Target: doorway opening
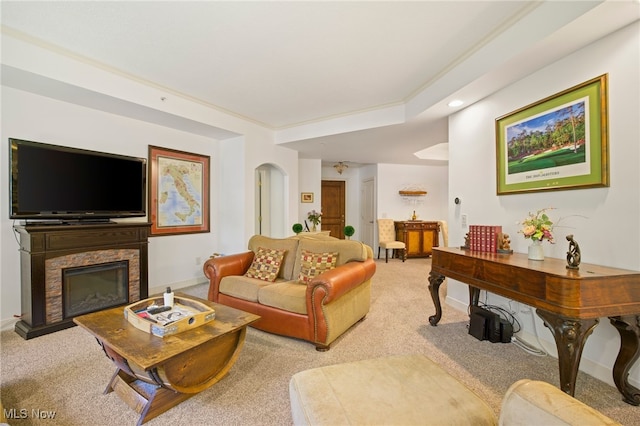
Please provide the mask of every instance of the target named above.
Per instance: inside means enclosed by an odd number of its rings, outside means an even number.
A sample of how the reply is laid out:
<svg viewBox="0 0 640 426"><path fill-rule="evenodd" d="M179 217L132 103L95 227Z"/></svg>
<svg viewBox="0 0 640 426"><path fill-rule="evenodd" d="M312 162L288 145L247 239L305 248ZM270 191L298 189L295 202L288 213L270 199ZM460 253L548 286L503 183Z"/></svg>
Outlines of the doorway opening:
<svg viewBox="0 0 640 426"><path fill-rule="evenodd" d="M255 233L261 235L276 237L282 237L286 236L287 228L286 224L287 216L286 214L288 203L285 198L286 190L286 176L280 168L271 164L264 164L255 169Z"/></svg>

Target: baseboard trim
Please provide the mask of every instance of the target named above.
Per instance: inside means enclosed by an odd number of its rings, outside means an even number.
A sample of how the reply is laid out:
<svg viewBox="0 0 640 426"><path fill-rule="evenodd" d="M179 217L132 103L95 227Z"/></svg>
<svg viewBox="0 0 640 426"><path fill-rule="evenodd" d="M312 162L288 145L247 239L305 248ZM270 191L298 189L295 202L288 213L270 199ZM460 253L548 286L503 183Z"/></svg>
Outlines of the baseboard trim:
<svg viewBox="0 0 640 426"><path fill-rule="evenodd" d="M178 290L184 288L207 283L207 280L203 280L202 278L195 278L187 280L170 284L169 286L174 290ZM14 330L15 326L19 319L13 318L8 318L6 319L0 320L0 331ZM149 288L149 295L159 294L164 292L167 286L166 285L157 287Z"/></svg>
<svg viewBox="0 0 640 426"><path fill-rule="evenodd" d="M15 325L18 321L18 319L12 318L8 319L5 319L0 321L0 331L13 330L15 327Z"/></svg>
<svg viewBox="0 0 640 426"><path fill-rule="evenodd" d="M152 287L149 288L149 296L157 294L164 293L166 289L166 287L170 287L174 291L184 288L193 286L207 283L207 280L203 280L202 278L195 278L187 280L178 282L160 286Z"/></svg>

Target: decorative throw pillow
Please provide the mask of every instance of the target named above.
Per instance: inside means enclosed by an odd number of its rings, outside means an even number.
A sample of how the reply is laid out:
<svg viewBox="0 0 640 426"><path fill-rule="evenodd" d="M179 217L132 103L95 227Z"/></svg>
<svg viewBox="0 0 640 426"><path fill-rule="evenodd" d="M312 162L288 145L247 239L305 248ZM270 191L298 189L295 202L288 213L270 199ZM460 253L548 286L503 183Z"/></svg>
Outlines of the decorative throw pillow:
<svg viewBox="0 0 640 426"><path fill-rule="evenodd" d="M270 282L274 282L282 265L283 260L286 250L271 249L259 247L251 265L247 272L245 274L246 277L255 278Z"/></svg>
<svg viewBox="0 0 640 426"><path fill-rule="evenodd" d="M328 270L334 269L336 265L338 253L333 252L315 253L303 249L301 257L301 267L298 279L301 283L306 284L318 275Z"/></svg>

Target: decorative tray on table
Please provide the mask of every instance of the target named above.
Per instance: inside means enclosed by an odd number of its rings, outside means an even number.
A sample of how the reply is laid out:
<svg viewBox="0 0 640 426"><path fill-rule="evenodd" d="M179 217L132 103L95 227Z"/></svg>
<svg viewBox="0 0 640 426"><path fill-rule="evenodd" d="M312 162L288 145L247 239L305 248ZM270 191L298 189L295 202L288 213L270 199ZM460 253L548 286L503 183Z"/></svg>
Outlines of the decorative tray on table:
<svg viewBox="0 0 640 426"><path fill-rule="evenodd" d="M185 297L175 296L173 307L164 307L164 298L160 296L139 301L125 307L124 311L124 315L131 325L141 330L159 337L163 337L179 333L202 325L215 319L215 310L211 307L203 303Z"/></svg>

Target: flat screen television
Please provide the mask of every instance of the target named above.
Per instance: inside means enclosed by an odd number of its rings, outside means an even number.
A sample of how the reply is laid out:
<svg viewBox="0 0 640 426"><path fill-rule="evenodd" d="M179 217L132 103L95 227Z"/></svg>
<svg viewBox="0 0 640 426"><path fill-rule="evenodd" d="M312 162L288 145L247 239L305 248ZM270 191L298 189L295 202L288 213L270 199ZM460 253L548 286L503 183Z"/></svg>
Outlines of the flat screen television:
<svg viewBox="0 0 640 426"><path fill-rule="evenodd" d="M98 221L109 222L111 218L141 217L146 215L146 193L147 159L100 152L11 138L9 142L10 178L10 219L93 222Z"/></svg>

